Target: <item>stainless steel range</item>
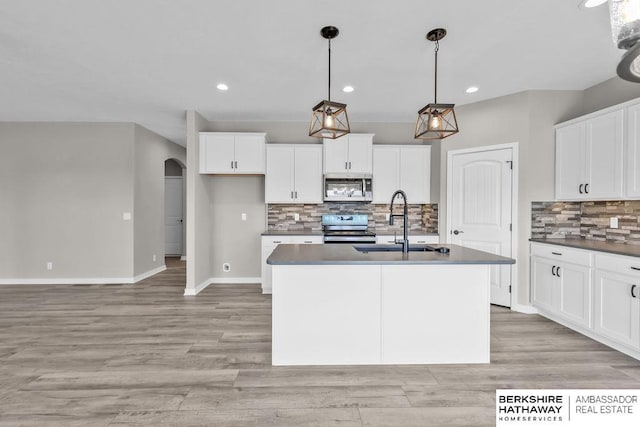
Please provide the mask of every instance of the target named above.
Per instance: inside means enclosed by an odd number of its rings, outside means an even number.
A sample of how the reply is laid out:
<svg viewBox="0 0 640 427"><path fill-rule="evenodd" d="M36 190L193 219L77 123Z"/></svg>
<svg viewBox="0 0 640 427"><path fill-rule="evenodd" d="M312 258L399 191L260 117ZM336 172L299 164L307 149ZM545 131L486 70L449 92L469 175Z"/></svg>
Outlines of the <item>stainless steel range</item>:
<svg viewBox="0 0 640 427"><path fill-rule="evenodd" d="M376 243L376 236L374 232L368 230L368 215L336 215L326 214L322 216L322 226L324 234L324 243Z"/></svg>

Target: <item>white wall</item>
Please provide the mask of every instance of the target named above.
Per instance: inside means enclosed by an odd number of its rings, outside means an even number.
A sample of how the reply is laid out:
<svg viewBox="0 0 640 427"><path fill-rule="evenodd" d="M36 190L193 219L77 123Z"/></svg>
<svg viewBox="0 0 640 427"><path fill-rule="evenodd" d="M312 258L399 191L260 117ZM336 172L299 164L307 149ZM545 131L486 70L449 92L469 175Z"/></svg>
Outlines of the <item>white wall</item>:
<svg viewBox="0 0 640 427"><path fill-rule="evenodd" d="M166 159L176 159L184 165L186 161L186 149L154 133L139 125L134 125L134 214L133 218L134 228L134 277L164 266L165 240L164 189L165 163ZM153 262L153 255L157 257Z"/></svg>

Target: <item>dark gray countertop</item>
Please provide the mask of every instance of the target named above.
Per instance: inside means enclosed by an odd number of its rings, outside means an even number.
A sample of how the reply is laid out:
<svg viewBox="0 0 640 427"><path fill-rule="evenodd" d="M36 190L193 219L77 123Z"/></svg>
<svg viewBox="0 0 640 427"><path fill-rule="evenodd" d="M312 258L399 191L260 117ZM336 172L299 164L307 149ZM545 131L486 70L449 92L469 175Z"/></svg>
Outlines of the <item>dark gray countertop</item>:
<svg viewBox="0 0 640 427"><path fill-rule="evenodd" d="M288 236L311 235L323 235L322 230L318 230L307 228L303 229L287 230L267 230L260 235L265 236L283 236L290 235ZM422 229L415 229L407 231L409 235L419 235L438 236L438 233L427 232ZM383 230L376 230L372 230L378 235L393 235L395 231ZM403 230L400 230L396 235L401 235Z"/></svg>
<svg viewBox="0 0 640 427"><path fill-rule="evenodd" d="M514 264L515 260L455 245L432 245L435 246L444 246L450 248L450 254L441 254L437 252L411 252L405 256L402 252L375 252L361 253L348 244L279 244L267 260L267 264L276 265L331 265L368 264L372 265L393 264L493 264Z"/></svg>
<svg viewBox="0 0 640 427"><path fill-rule="evenodd" d="M613 243L583 239L573 239L551 238L549 239L530 239L531 242L549 244L581 249L603 252L628 256L640 257L640 246L621 243Z"/></svg>
<svg viewBox="0 0 640 427"><path fill-rule="evenodd" d="M312 235L317 235L322 236L323 234L322 230L316 230L308 228L303 229L287 230L267 230L260 235L264 236L268 236L272 235L277 236L289 236Z"/></svg>

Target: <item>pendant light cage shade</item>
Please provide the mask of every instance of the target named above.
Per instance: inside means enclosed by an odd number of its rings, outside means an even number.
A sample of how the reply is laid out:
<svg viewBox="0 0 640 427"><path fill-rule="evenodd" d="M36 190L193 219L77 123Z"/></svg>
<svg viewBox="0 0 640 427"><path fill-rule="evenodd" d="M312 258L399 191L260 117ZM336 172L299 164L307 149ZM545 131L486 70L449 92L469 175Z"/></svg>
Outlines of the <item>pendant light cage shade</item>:
<svg viewBox="0 0 640 427"><path fill-rule="evenodd" d="M633 82L640 82L640 0L609 0L609 8L613 41L618 48L627 50L623 56L617 67L617 72L618 76L625 80Z"/></svg>
<svg viewBox="0 0 640 427"><path fill-rule="evenodd" d="M350 129L346 107L346 104L324 100L315 106L313 110L309 132L309 135L314 137L335 139L344 135L350 133Z"/></svg>
<svg viewBox="0 0 640 427"><path fill-rule="evenodd" d="M454 108L454 104L429 104L418 112L418 118L415 133L415 138L428 140L443 139L459 132Z"/></svg>
<svg viewBox="0 0 640 427"><path fill-rule="evenodd" d="M326 26L321 29L320 33L322 37L328 41L328 100L324 100L313 107L313 111L309 130L309 136L321 138L335 139L351 132L346 109L346 104L331 101L331 40L337 37L339 33L338 28L331 26Z"/></svg>
<svg viewBox="0 0 640 427"><path fill-rule="evenodd" d="M437 81L439 41L445 37L448 32L443 28L437 28L427 32L426 39L435 43L434 58L434 102L427 105L419 110L415 133L415 138L428 140L443 139L459 132L454 108L454 104L448 104L438 103L437 98Z"/></svg>

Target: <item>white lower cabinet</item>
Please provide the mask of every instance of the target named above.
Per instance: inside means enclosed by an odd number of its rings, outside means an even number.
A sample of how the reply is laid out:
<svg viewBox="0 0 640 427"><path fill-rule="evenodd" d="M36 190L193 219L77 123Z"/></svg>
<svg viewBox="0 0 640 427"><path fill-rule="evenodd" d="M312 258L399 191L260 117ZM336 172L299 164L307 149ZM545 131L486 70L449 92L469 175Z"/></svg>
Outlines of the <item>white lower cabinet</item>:
<svg viewBox="0 0 640 427"><path fill-rule="evenodd" d="M640 259L625 257L618 257L598 254L596 258L595 303L595 329L597 333L615 342L635 348L640 349L640 272L632 267L640 268ZM619 265L620 261L627 262L629 266Z"/></svg>
<svg viewBox="0 0 640 427"><path fill-rule="evenodd" d="M409 235L409 244L439 244L439 235ZM381 235L376 235L376 244L391 244L395 243L393 234L388 235L385 234ZM402 232L395 234L395 239L402 239Z"/></svg>
<svg viewBox="0 0 640 427"><path fill-rule="evenodd" d="M323 244L323 236L319 235L267 235L262 237L261 265L262 291L265 294L271 294L272 290L272 267L266 263L266 261L276 247L280 244Z"/></svg>
<svg viewBox="0 0 640 427"><path fill-rule="evenodd" d="M592 257L589 252L561 247L557 247L555 251L548 252L545 248L539 248L532 243L531 276L533 285L532 292L532 301L536 307L575 325L586 328L592 328L592 316L591 312L592 298ZM568 262L564 259L568 259L574 262Z"/></svg>
<svg viewBox="0 0 640 427"><path fill-rule="evenodd" d="M531 243L531 299L542 315L565 325L634 357L640 359L640 258L571 248L547 244Z"/></svg>

